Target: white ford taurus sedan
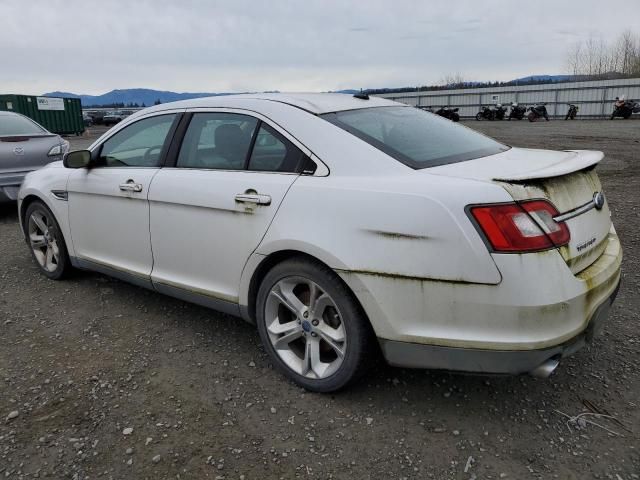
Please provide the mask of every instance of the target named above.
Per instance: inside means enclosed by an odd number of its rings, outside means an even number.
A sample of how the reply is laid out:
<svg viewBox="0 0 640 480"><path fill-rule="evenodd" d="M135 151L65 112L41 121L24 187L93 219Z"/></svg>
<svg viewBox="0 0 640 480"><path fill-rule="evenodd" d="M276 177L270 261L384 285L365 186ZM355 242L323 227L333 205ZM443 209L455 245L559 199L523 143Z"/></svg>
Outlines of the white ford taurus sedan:
<svg viewBox="0 0 640 480"><path fill-rule="evenodd" d="M618 288L622 253L595 168L603 153L590 151L550 151L513 148L427 112L379 98L333 94L262 94L207 98L160 105L137 112L106 133L87 150L68 153L65 160L28 175L19 193L19 214L26 240L41 271L53 280L63 278L73 267L100 272L170 295L236 315L256 324L268 355L284 374L308 390L327 392L342 388L359 377L380 350L391 365L488 373L549 375L562 357L575 352L601 328Z"/></svg>

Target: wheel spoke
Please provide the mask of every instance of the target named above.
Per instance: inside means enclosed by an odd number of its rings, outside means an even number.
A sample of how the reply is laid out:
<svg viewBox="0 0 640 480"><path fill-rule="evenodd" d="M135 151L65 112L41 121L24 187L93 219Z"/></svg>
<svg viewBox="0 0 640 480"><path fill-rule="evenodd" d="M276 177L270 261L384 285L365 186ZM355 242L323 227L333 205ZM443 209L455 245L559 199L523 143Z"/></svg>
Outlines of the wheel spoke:
<svg viewBox="0 0 640 480"><path fill-rule="evenodd" d="M42 234L46 233L48 228L45 222L44 221L44 217L39 217L37 213L33 213L35 214L32 214L31 218L37 227L41 232Z"/></svg>
<svg viewBox="0 0 640 480"><path fill-rule="evenodd" d="M53 248L49 245L46 251L46 253L45 268L50 271L54 270L55 268L55 264L53 261Z"/></svg>
<svg viewBox="0 0 640 480"><path fill-rule="evenodd" d="M297 316L301 317L303 313L307 308L293 292L293 286L282 283L278 285L278 290L274 289L269 293L274 296L288 309Z"/></svg>
<svg viewBox="0 0 640 480"><path fill-rule="evenodd" d="M318 297L315 302L313 310L313 315L320 320L325 309L330 306L334 306L333 302L329 295L324 293Z"/></svg>
<svg viewBox="0 0 640 480"><path fill-rule="evenodd" d="M318 340L313 340L308 342L309 348L309 364L310 370L314 373L317 378L322 378L325 372L329 366L329 364L323 363L320 358L320 344Z"/></svg>
<svg viewBox="0 0 640 480"><path fill-rule="evenodd" d="M334 329L330 327L319 327L315 329L321 339L329 345L335 352L339 358L344 358L344 345L342 345L344 342L344 330L342 324L338 329Z"/></svg>
<svg viewBox="0 0 640 480"><path fill-rule="evenodd" d="M284 323L280 323L279 318L277 318L267 327L269 332L276 335L288 333L295 330L300 330L300 326L297 321L292 321Z"/></svg>
<svg viewBox="0 0 640 480"><path fill-rule="evenodd" d="M309 285L309 306L308 308L310 312L314 312L315 310L315 305L319 296L320 296L321 292L317 285L315 283L311 282Z"/></svg>
<svg viewBox="0 0 640 480"><path fill-rule="evenodd" d="M278 338L273 344L276 350L289 349L289 345L292 341L296 340L302 336L302 329L298 330L294 330Z"/></svg>
<svg viewBox="0 0 640 480"><path fill-rule="evenodd" d="M53 254L54 259L56 264L58 264L59 260L59 255L60 253L59 248L57 244L57 241L53 240L50 244Z"/></svg>
<svg viewBox="0 0 640 480"><path fill-rule="evenodd" d="M29 236L31 244L33 248L42 248L47 245L46 244L44 237L44 235L40 235L34 232L35 233L30 234Z"/></svg>

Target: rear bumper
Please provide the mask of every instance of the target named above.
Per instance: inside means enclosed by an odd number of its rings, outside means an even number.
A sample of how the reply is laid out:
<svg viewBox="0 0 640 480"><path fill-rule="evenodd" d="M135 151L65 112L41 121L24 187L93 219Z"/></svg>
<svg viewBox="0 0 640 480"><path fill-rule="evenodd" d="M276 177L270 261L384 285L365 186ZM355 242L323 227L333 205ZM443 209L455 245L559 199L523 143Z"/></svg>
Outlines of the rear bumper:
<svg viewBox="0 0 640 480"><path fill-rule="evenodd" d="M0 203L12 202L17 200L20 187L25 177L29 172L23 172L0 173Z"/></svg>
<svg viewBox="0 0 640 480"><path fill-rule="evenodd" d="M504 278L498 285L488 285L429 280L395 278L340 272L341 276L357 296L369 318L389 363L397 366L498 373L522 373L534 370L547 360L569 355L578 349L601 328L618 288L621 275L622 250L613 227L608 236L604 252L592 265L574 275L557 251L518 255L493 255Z"/></svg>
<svg viewBox="0 0 640 480"><path fill-rule="evenodd" d="M538 376L541 367L551 360L557 361L576 352L588 343L601 331L608 316L610 308L617 295L619 288L619 281L613 292L603 303L598 306L589 321L587 329L575 337L566 342L556 346L548 348L523 351L519 350L488 350L446 347L394 341L381 339L380 343L385 358L390 365L410 368L416 368L437 369L478 373L505 374L518 374L531 373Z"/></svg>

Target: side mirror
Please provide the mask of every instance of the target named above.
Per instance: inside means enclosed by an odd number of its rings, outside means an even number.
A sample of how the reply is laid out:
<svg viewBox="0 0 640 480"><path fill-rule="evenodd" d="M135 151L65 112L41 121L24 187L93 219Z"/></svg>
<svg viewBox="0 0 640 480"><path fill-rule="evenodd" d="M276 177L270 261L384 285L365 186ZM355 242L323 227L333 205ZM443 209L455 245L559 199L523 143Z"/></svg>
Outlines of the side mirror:
<svg viewBox="0 0 640 480"><path fill-rule="evenodd" d="M63 165L67 168L72 168L76 169L81 168L86 168L90 166L91 162L91 152L88 150L76 150L78 151L73 151L66 154L63 160Z"/></svg>

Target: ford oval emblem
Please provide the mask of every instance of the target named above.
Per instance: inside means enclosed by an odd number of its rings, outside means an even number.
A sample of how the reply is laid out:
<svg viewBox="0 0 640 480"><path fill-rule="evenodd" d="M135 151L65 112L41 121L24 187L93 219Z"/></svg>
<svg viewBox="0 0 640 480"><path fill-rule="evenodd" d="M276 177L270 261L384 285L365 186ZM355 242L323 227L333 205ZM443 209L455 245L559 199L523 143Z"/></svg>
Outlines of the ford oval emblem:
<svg viewBox="0 0 640 480"><path fill-rule="evenodd" d="M17 155L24 155L24 148L22 147L15 147L13 150L14 154Z"/></svg>
<svg viewBox="0 0 640 480"><path fill-rule="evenodd" d="M604 206L605 202L605 197L603 193L601 192L596 192L594 195L593 199L594 205L597 210L601 210Z"/></svg>

